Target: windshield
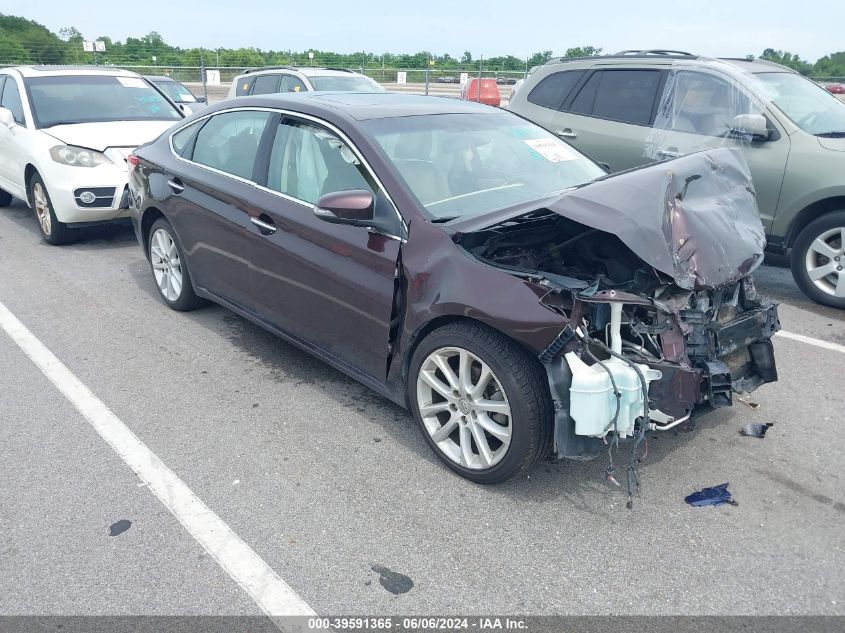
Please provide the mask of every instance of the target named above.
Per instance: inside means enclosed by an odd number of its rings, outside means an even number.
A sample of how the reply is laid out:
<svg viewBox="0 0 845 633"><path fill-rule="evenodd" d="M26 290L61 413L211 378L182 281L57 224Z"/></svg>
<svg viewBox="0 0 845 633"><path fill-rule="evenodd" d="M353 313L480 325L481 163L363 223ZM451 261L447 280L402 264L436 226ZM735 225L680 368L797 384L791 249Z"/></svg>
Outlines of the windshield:
<svg viewBox="0 0 845 633"><path fill-rule="evenodd" d="M382 86L368 77L360 75L340 76L314 76L309 78L315 90L320 91L368 92L387 92Z"/></svg>
<svg viewBox="0 0 845 633"><path fill-rule="evenodd" d="M811 134L818 135L845 133L845 104L812 81L793 73L761 73L754 75L763 83L765 94L781 111L803 130Z"/></svg>
<svg viewBox="0 0 845 633"><path fill-rule="evenodd" d="M177 103L195 103L197 100L195 96L182 84L174 80L153 80L155 84L169 96L173 100Z"/></svg>
<svg viewBox="0 0 845 633"><path fill-rule="evenodd" d="M37 77L25 79L34 118L38 127L42 128L54 125L93 122L132 121L146 121L153 120L172 121L181 120L182 116L164 97L142 78L117 76L64 76Z"/></svg>
<svg viewBox="0 0 845 633"><path fill-rule="evenodd" d="M448 114L399 117L364 121L363 125L379 144L421 204L434 219L445 220L488 212L548 197L561 191L605 175L602 169L570 146L547 131L512 114L502 111L480 114Z"/></svg>

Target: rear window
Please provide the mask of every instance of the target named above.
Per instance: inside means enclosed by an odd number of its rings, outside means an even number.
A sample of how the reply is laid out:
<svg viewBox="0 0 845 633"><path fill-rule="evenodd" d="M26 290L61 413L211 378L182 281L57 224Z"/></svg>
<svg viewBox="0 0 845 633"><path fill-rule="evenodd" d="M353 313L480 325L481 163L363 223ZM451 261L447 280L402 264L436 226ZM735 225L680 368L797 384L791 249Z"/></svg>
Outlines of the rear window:
<svg viewBox="0 0 845 633"><path fill-rule="evenodd" d="M544 78L529 94L527 98L530 103L544 107L556 110L560 108L574 87L581 78L585 71L581 70L569 71L555 73Z"/></svg>
<svg viewBox="0 0 845 633"><path fill-rule="evenodd" d="M79 76L63 75L44 77L29 77L24 80L29 94L32 112L38 127L47 127L55 125L91 122L133 121L177 121L183 118L180 112L142 77L132 76L85 75Z"/></svg>

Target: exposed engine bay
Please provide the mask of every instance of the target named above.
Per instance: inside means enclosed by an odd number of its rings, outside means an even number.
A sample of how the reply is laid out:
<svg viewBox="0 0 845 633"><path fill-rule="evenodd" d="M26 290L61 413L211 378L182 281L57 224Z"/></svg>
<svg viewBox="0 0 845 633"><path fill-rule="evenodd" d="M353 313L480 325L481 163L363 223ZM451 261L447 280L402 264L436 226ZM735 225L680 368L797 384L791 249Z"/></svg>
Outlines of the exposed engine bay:
<svg viewBox="0 0 845 633"><path fill-rule="evenodd" d="M570 319L570 339L563 344L560 336L545 353L562 350L574 383L569 395L576 399L575 434L602 437L615 431L622 437L630 436L644 417L652 428L669 428L689 417L696 405L731 406L733 391L748 392L777 377L769 339L779 327L775 305L759 298L750 275L718 288L681 289L670 276L651 267L631 251L618 237L580 224L552 212L541 210L460 238L460 245L479 259L531 279L550 290L541 302ZM648 411L644 415L636 398L625 400L615 378L633 370L632 365L637 365L641 376L633 375L634 383L646 377ZM595 420L589 424L578 422L593 408L605 410L619 392L622 401L639 405L610 425L615 406L611 406L611 415L590 414ZM582 384L587 392L604 394L591 400L580 398ZM613 371L601 366L608 361Z"/></svg>
<svg viewBox="0 0 845 633"><path fill-rule="evenodd" d="M624 204L627 177L633 177L627 189L636 193L656 188L641 186L644 179L661 179L657 166L613 178L611 190L585 188L548 206L479 229L455 232L453 239L473 257L546 289L539 302L566 317L567 325L539 356L547 372L555 410L555 453L559 458L592 459L610 444L631 437L634 444L628 478L636 478L636 452L647 431L669 429L688 420L695 410L732 406L735 393L748 392L778 379L771 338L780 327L775 303L759 296L750 273L762 260L765 239L747 172L729 154L720 165L708 153L675 161L677 172L663 170L662 194ZM684 173L683 166L699 170L704 176Z"/></svg>

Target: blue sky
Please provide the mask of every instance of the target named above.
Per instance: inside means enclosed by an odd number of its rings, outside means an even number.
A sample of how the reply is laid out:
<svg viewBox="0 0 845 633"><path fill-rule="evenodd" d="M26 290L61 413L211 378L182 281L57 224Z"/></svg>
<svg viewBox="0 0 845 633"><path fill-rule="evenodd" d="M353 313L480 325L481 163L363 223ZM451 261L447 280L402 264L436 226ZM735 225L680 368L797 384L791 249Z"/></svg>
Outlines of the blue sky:
<svg viewBox="0 0 845 633"><path fill-rule="evenodd" d="M603 47L606 53L628 48L675 48L711 56L742 56L749 53L759 54L766 47L787 49L812 62L830 52L845 50L845 0L739 0L664 0L623 0L527 2L421 0L413 3L381 0L331 0L284 2L277 0L243 0L218 3L192 0L83 0L77 3L66 0L1 0L0 12L34 19L56 32L62 27L74 25L88 38L104 35L117 39L158 31L173 45L235 48L243 46L280 50L303 50L311 48L341 52L416 52L421 50L458 55L469 49L476 58L510 53L522 57L543 49L559 54L568 47L589 44Z"/></svg>

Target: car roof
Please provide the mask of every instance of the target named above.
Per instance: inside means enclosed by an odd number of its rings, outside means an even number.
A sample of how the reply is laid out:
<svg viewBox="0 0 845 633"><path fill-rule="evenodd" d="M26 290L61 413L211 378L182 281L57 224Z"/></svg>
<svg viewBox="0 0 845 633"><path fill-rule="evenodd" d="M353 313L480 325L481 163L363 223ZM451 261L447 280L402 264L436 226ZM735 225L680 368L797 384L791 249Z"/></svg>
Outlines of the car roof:
<svg viewBox="0 0 845 633"><path fill-rule="evenodd" d="M246 106L288 109L328 119L350 119L358 121L387 118L428 115L477 113L495 113L503 110L474 102L445 97L426 96L398 93L322 92L282 93L238 98L219 102L204 112Z"/></svg>
<svg viewBox="0 0 845 633"><path fill-rule="evenodd" d="M754 58L733 58L729 57L719 58L707 57L681 51L656 49L654 50L636 50L622 51L615 54L576 58L554 58L548 61L544 66L584 63L600 65L613 64L626 64L639 65L648 64L665 65L716 66L723 67L728 64L733 70L749 73L780 72L796 73L796 71L785 66L767 60Z"/></svg>
<svg viewBox="0 0 845 633"><path fill-rule="evenodd" d="M136 77L141 76L136 73L121 69L90 66L54 65L35 65L31 66L16 66L4 68L3 70L16 70L24 77L67 76L91 75L108 76L127 76Z"/></svg>
<svg viewBox="0 0 845 633"><path fill-rule="evenodd" d="M364 76L359 73L349 70L341 68L312 67L308 66L303 67L295 66L272 66L270 67L256 68L247 70L240 76L247 75L254 75L271 73L283 71L296 72L308 77L325 76Z"/></svg>

